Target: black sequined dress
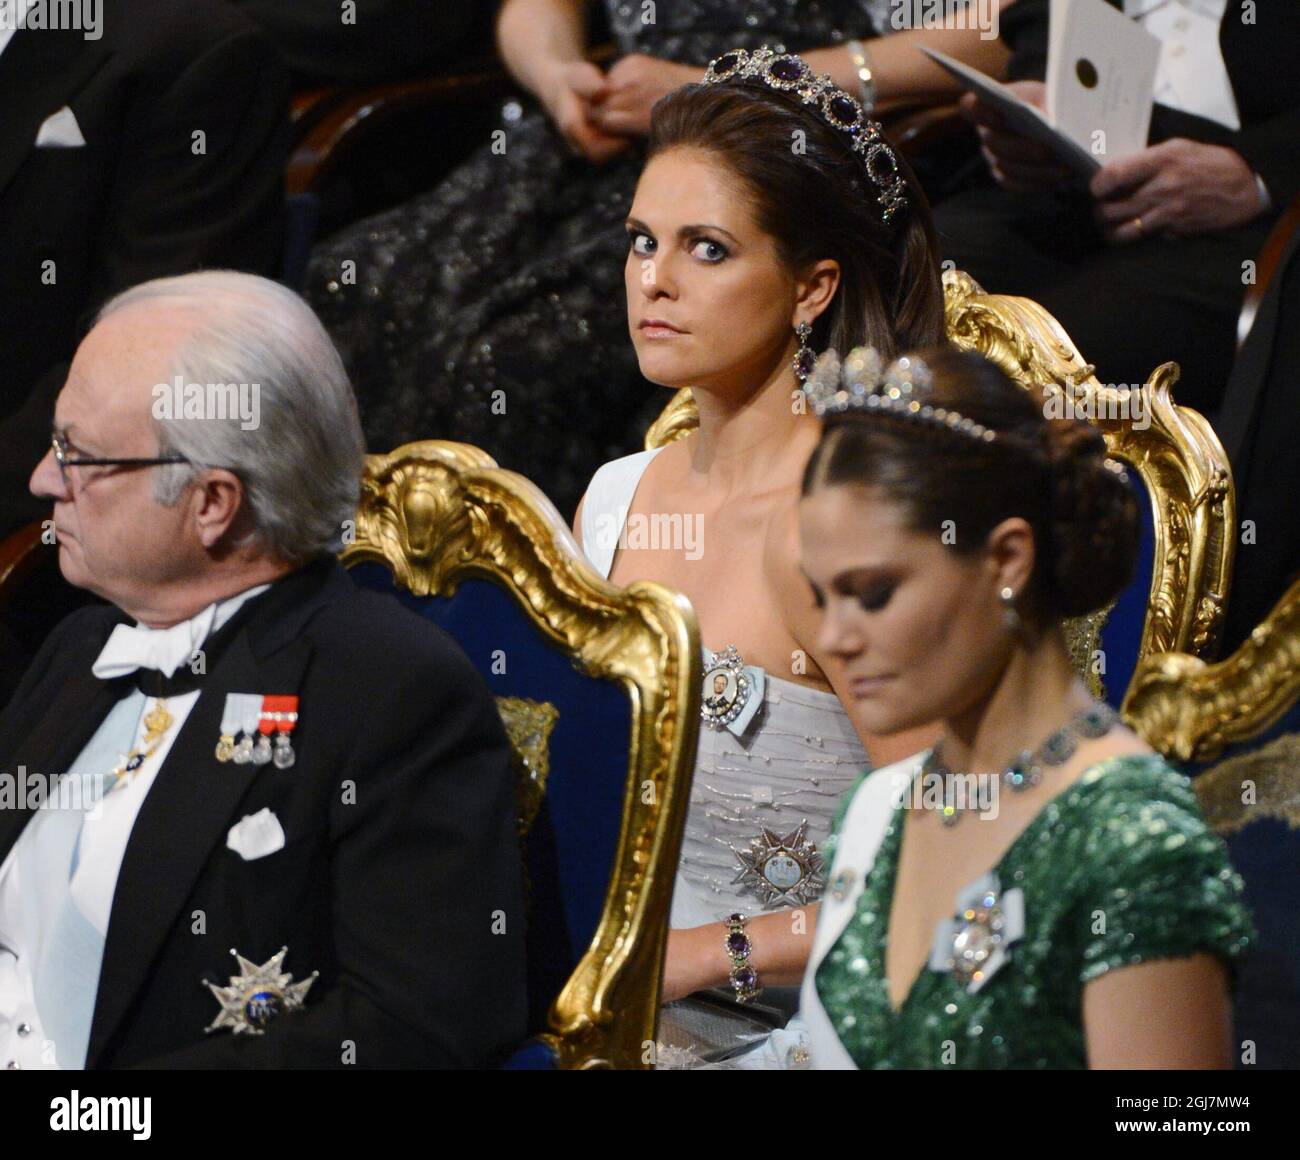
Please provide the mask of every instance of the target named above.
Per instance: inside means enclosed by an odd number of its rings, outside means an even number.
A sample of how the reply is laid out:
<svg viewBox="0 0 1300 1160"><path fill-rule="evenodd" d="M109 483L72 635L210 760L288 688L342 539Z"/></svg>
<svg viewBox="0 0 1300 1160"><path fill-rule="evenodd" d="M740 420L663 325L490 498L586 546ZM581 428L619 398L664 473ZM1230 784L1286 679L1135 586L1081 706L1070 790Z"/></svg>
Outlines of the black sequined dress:
<svg viewBox="0 0 1300 1160"><path fill-rule="evenodd" d="M528 475L569 517L598 465L640 447L645 421L669 396L641 378L627 331L623 279L626 243L623 227L641 165L639 153L625 154L602 168L572 154L545 114L537 110L500 124L506 133L504 154L487 144L431 193L344 230L315 249L305 292L339 346L355 385L368 444L378 452L418 438L451 438L479 445L504 466ZM657 0L650 23L642 0L604 0L618 49L702 67L729 48L770 45L796 51L869 35L885 0ZM354 285L339 278L345 261L356 262Z"/></svg>

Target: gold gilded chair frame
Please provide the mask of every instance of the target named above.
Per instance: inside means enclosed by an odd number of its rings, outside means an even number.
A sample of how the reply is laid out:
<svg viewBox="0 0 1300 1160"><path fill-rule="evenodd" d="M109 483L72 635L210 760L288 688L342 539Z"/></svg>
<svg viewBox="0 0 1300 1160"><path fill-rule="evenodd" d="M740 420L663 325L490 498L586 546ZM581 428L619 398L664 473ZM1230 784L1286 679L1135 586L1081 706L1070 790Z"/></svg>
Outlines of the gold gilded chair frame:
<svg viewBox="0 0 1300 1160"><path fill-rule="evenodd" d="M353 540L340 555L346 566L373 560L389 567L398 585L417 595L450 596L464 578L485 578L505 588L535 627L589 675L618 682L630 698L632 713L629 766L615 863L598 928L589 947L551 1007L547 1036L564 1068L646 1067L646 1044L654 1041L669 908L684 824L697 739L698 713L692 705L702 680L699 633L694 613L686 598L658 584L640 581L622 589L609 584L586 564L562 519L538 488L473 446L447 441L421 441L368 458Z"/></svg>
<svg viewBox="0 0 1300 1160"><path fill-rule="evenodd" d="M944 272L946 331L954 346L982 353L1023 386L1055 384L1072 402L1077 412L1092 416L1103 431L1110 453L1138 472L1152 501L1154 525L1154 569L1138 658L1158 652L1179 650L1202 656L1212 655L1223 617L1235 549L1235 498L1227 456L1208 422L1198 412L1175 404L1170 392L1180 374L1175 363L1163 364L1140 389L1143 417L1150 415L1150 424L1139 429L1128 418L1138 411L1130 388L1101 385L1060 324L1044 308L1026 298L984 293L974 280L959 270ZM647 450L682 438L698 425L698 415L689 388L677 392L646 435ZM1097 617L1085 628L1088 640L1073 647L1077 661L1092 654L1104 617Z"/></svg>
<svg viewBox="0 0 1300 1160"><path fill-rule="evenodd" d="M1300 584L1297 580L1236 652L1214 665L1185 653L1165 653L1148 657L1138 667L1124 703L1124 716L1152 747L1175 759L1199 762L1217 757L1230 744L1249 740L1270 728L1300 697Z"/></svg>

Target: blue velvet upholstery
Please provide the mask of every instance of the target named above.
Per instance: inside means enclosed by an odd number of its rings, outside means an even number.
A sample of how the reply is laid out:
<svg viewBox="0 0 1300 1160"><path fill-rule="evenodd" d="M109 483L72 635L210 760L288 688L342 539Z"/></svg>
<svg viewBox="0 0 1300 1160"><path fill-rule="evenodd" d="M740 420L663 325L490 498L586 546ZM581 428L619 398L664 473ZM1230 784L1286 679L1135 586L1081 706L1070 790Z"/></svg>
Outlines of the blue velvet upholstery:
<svg viewBox="0 0 1300 1160"><path fill-rule="evenodd" d="M315 240L321 211L320 197L313 193L296 193L287 195L286 200L284 224L284 245L282 257L281 280L284 285L299 292L304 286L311 248Z"/></svg>
<svg viewBox="0 0 1300 1160"><path fill-rule="evenodd" d="M1136 669L1144 622L1148 611L1150 590L1154 569L1154 519L1147 489L1136 471L1130 468L1127 472L1131 487L1138 499L1142 532L1138 556L1132 579L1120 596L1102 628L1100 645L1105 657L1105 672L1102 678L1107 701L1118 709Z"/></svg>
<svg viewBox="0 0 1300 1160"><path fill-rule="evenodd" d="M500 1066L500 1070L552 1070L559 1066L555 1050L543 1040L534 1038L526 1041L509 1057Z"/></svg>
<svg viewBox="0 0 1300 1160"><path fill-rule="evenodd" d="M1255 1068L1300 1068L1300 831L1278 817L1256 816L1235 832L1224 834L1233 864L1243 878L1258 937L1238 970L1234 998L1236 1042L1251 1041L1256 1045ZM1215 760L1184 767L1193 778L1234 757L1257 751L1283 734L1300 737L1300 703L1295 704L1279 722L1258 737L1231 747ZM1282 771L1294 799L1300 797L1300 767ZM1248 819L1255 806L1240 807Z"/></svg>
<svg viewBox="0 0 1300 1160"><path fill-rule="evenodd" d="M632 724L630 699L616 683L583 675L566 654L548 641L504 589L485 579L463 580L452 598L416 596L395 586L388 570L377 563L360 563L350 573L361 586L388 593L443 628L460 644L494 693L549 702L560 711L549 741L550 769L544 800L524 844L529 893L528 940L531 1031L544 1030L547 1010L595 934L612 870L622 818Z"/></svg>

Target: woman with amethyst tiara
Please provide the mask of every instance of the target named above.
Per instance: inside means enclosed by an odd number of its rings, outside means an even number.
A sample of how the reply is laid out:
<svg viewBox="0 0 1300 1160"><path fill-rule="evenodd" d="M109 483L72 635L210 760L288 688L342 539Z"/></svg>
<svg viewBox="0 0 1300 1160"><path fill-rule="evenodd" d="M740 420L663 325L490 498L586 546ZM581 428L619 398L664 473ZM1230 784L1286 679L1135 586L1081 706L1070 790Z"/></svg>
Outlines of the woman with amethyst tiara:
<svg viewBox="0 0 1300 1160"><path fill-rule="evenodd" d="M647 160L628 216L625 283L629 329L642 374L663 387L693 389L699 428L676 442L607 463L592 478L574 525L585 551L600 572L618 585L651 579L683 591L693 602L706 646L700 742L672 911L661 1024L660 1065L718 1059L787 1019L810 947L817 903L825 884L824 844L839 801L869 764L915 751L929 734L880 740L856 728L843 706L850 692L840 665L817 644L813 596L798 566L797 503L803 468L820 435L799 388L815 351L871 344L887 352L942 340L943 299L929 210L914 179L855 98L793 56L764 49L729 51L713 61L703 81L665 96L654 108Z"/></svg>

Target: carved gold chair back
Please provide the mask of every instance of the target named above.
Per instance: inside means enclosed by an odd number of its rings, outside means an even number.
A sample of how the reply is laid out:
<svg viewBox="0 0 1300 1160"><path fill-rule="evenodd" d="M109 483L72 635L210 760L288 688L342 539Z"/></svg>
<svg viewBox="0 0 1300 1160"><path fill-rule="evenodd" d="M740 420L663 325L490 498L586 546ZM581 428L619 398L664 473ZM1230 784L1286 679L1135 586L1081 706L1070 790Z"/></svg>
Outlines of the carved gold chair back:
<svg viewBox="0 0 1300 1160"><path fill-rule="evenodd" d="M400 598L453 632L498 695L520 769L520 828L531 847L524 857L532 889L540 888L540 875L555 873L563 904L555 913L556 929L534 932L553 943L573 937L576 960L551 1002L544 1040L559 1067L646 1067L645 1044L654 1041L667 922L697 738L701 653L694 612L684 597L652 582L614 588L586 564L558 512L535 486L468 444L425 440L368 459L359 511L341 558L367 586L395 588ZM583 891L591 892L593 929L585 931L579 905ZM614 758L603 774L599 767L603 745ZM601 696L619 711L601 714ZM565 691L578 680L577 697ZM612 859L592 852L612 849Z"/></svg>
<svg viewBox="0 0 1300 1160"><path fill-rule="evenodd" d="M1125 700L1124 713L1149 744L1171 758L1187 763L1204 763L1245 742L1257 740L1296 713L1300 696L1300 584L1298 580L1237 650L1216 664L1185 652L1170 651L1146 657L1134 677ZM1292 771L1292 780L1300 787L1300 738L1283 732L1275 752ZM1300 794L1299 790L1292 807L1293 824L1300 828Z"/></svg>

